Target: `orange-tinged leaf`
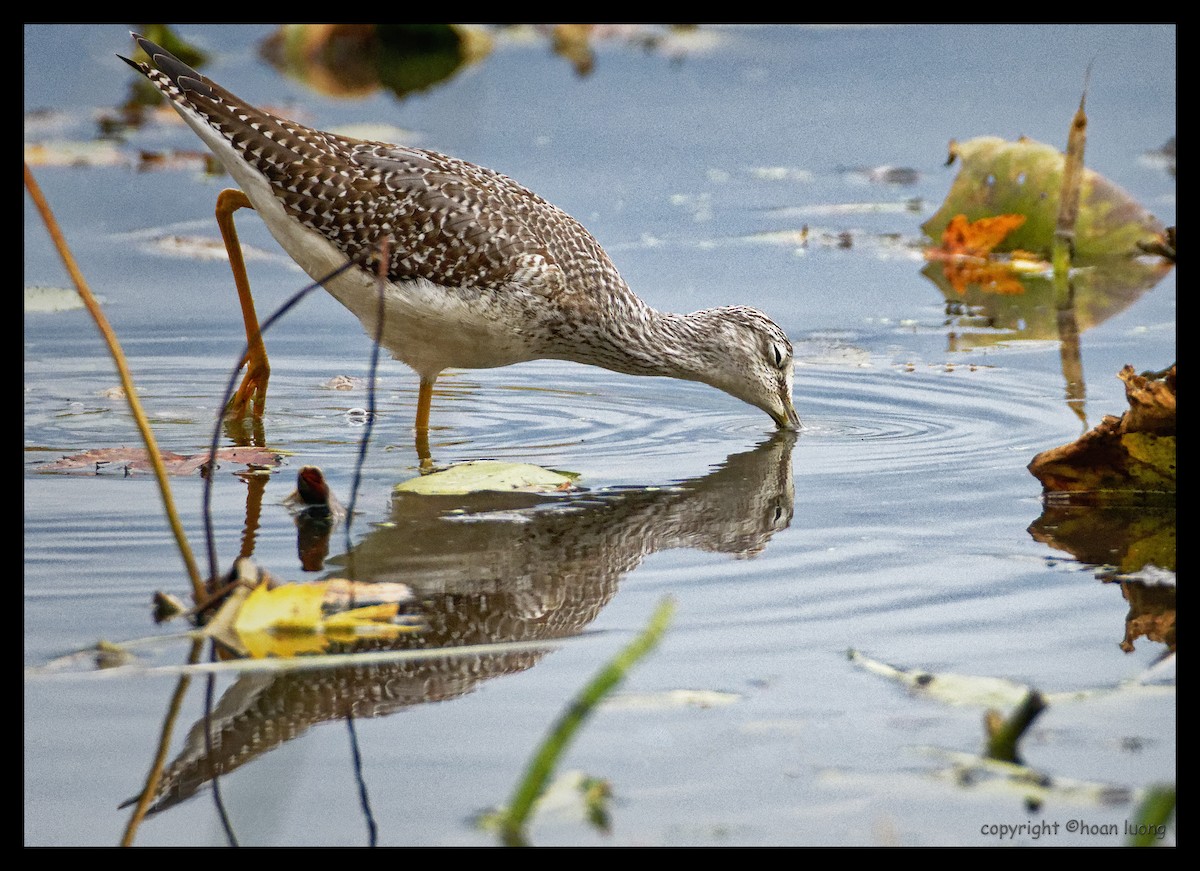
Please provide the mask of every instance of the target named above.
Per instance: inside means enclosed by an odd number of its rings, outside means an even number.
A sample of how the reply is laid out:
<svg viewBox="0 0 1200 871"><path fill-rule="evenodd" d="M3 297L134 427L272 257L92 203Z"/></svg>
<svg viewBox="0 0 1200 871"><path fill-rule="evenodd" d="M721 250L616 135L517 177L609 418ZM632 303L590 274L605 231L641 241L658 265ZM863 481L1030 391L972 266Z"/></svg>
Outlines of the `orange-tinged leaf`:
<svg viewBox="0 0 1200 871"><path fill-rule="evenodd" d="M1024 286L1016 275L1017 268L1028 272L1032 265L1027 252L1020 252L1022 259L1015 260L1007 256L1000 260L993 260L990 253L1027 220L1023 215L1008 214L982 218L972 222L962 213L952 218L943 232L941 247L926 250L926 260L942 261L945 279L956 293L963 296L970 286L988 294L1016 295L1024 293Z"/></svg>
<svg viewBox="0 0 1200 871"><path fill-rule="evenodd" d="M1027 217L1017 214L1008 214L981 218L975 221L969 221L965 215L959 214L953 217L943 232L942 241L942 250L954 254L964 254L978 256L985 256L992 252L1011 232L1024 224Z"/></svg>
<svg viewBox="0 0 1200 871"><path fill-rule="evenodd" d="M1021 340L1050 340L1061 342L1062 336L1050 264L1041 259L1031 260L1014 252L1006 263L1025 290L1018 294L1001 293L996 286L962 281L952 284L946 267L949 258L933 258L922 270L922 275L937 287L956 319L954 349L959 350ZM1072 274L1074 316L1080 332L1092 329L1125 310L1173 270L1173 263L1157 258L1110 259L1098 268L1083 268Z"/></svg>

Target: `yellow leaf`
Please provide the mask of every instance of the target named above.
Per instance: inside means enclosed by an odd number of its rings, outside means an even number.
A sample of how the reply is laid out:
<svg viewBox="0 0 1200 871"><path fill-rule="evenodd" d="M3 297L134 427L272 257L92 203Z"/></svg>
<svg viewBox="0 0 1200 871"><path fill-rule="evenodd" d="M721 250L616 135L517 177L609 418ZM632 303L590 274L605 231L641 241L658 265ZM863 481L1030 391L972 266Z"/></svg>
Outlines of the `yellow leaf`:
<svg viewBox="0 0 1200 871"><path fill-rule="evenodd" d="M232 622L239 643L233 647L257 659L269 656L286 657L325 652L331 641L351 642L366 635L392 637L415 630L412 625L398 625L391 622L398 614L399 602L387 602L334 613L326 617L325 608L344 601L345 580L310 584L286 584L270 589L265 581L246 596ZM330 586L340 588L331 594Z"/></svg>
<svg viewBox="0 0 1200 871"><path fill-rule="evenodd" d="M272 631L270 632L313 633L320 631L323 619L322 610L326 584L286 584L269 591L263 582L247 597L240 610L234 623L236 631L243 637L250 633Z"/></svg>

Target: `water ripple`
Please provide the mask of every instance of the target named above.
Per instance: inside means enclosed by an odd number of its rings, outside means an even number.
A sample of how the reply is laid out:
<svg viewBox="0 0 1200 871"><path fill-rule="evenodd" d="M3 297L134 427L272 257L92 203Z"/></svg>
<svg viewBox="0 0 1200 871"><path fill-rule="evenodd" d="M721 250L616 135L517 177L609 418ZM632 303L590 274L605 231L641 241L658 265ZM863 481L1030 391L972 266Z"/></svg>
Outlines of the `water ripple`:
<svg viewBox="0 0 1200 871"><path fill-rule="evenodd" d="M859 471L909 473L950 467L983 469L1012 465L1014 452L1029 456L1047 446L1047 432L1069 432L1073 418L1061 398L1061 382L1002 369L971 367L912 369L908 367L887 367L836 373L836 380L807 374L803 381L807 402L817 411L806 421L805 446L808 457L817 470L854 463Z"/></svg>
<svg viewBox="0 0 1200 871"><path fill-rule="evenodd" d="M554 364L531 364L509 372L466 373L441 380L433 409L434 445L469 455L494 454L542 462L560 455L577 464L603 466L620 459L655 480L696 473L694 454L711 451L716 462L726 453L756 444L774 429L764 414L703 385L662 379L630 378L595 369ZM920 368L882 363L868 367L799 367L795 392L804 427L800 438L807 474L843 469L851 465L859 471L907 473L950 466L984 469L1013 463L1013 452L1036 452L1075 424L1061 397L1061 381L1000 368L951 366ZM685 469L674 469L682 457L692 457Z"/></svg>

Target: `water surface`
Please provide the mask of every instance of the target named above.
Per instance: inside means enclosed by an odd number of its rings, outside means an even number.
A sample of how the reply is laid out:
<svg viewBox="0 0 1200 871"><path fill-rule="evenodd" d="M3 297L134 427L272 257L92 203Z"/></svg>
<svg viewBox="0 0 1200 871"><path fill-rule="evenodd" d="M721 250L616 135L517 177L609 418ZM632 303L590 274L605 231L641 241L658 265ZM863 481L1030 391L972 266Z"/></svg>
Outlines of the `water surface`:
<svg viewBox="0 0 1200 871"><path fill-rule="evenodd" d="M363 845L369 837L351 756L356 749L382 845L494 844L471 816L507 799L530 753L575 691L641 628L664 595L678 604L663 645L635 669L622 691L652 698L680 689L715 693L725 704L604 708L588 722L561 765L612 781L612 834L598 834L570 812L539 815L530 835L538 845L998 844L991 823L1060 822L1059 836L1006 843L1113 845L1122 837L1065 831L1070 819L1121 827L1140 789L1176 779L1174 681L1116 692L1162 659L1169 645L1141 637L1123 651L1129 604L1094 552L1082 558L1030 535L1044 508L1029 459L1125 408L1119 368L1158 369L1175 360L1175 272L1085 327L1079 348L1084 391L1066 383L1060 339L956 308L922 272L918 226L937 209L956 171L943 165L948 141L987 134L1063 143L1090 62L1088 163L1173 226L1175 178L1147 156L1176 134L1174 27L730 27L705 30L676 57L615 38L599 43L593 72L581 77L542 40L499 34L492 54L438 86L400 101L386 91L342 101L315 92L258 60L263 26L180 27L212 55L204 71L238 94L324 129L382 121L404 138L502 170L580 218L603 243L633 288L653 306L678 312L734 302L759 306L786 328L796 347L796 404L806 428L795 438L776 437L766 416L708 387L549 362L445 375L437 384L431 441L436 462L505 458L578 473L582 492L555 498L430 503L391 495L419 466L412 438L416 376L385 360L350 545L359 575L408 583L422 596L432 631L412 646L529 639L548 646L296 675L221 675L213 688L226 749L254 748L218 785L240 844ZM108 354L82 311L25 314L24 661L28 669L90 644L164 634L149 618L151 594L189 589L148 475L43 473L44 462L85 450L138 444ZM205 175L196 161L139 171L138 151L200 148L187 128L154 120L116 144L116 165L34 168L76 255L121 339L162 447L185 455L204 451L243 335L226 264L163 246L173 236L214 240L213 202L229 179ZM313 295L267 336L273 368L264 439L287 454L282 468L250 485L224 467L214 480L215 547L224 566L246 547L247 505L256 513L253 558L278 577L309 580L347 571L344 531L334 532L320 570L308 570L285 499L302 464L319 464L345 502L354 481L371 344L351 315L325 295ZM25 677L25 844L117 844L153 757L176 674L77 671ZM1051 693L1104 692L1050 705L1023 746L1026 761L1060 781L1101 785L1107 798L1061 788L1032 810L1015 791L954 780L945 753L979 751L983 710L916 695L850 662L849 648L903 668L1003 678ZM113 55L133 50L124 27L25 27L26 141L85 140L127 95L133 73ZM137 832L142 845L226 844L209 784L189 783L186 733L204 714L204 680L192 680L171 743L178 793ZM260 308L268 311L305 283L250 214L239 221ZM27 197L24 285L68 285ZM200 551L202 479L171 481L185 527ZM860 169L889 165L916 171L910 184L873 184ZM145 665L182 665L186 643L147 648Z"/></svg>

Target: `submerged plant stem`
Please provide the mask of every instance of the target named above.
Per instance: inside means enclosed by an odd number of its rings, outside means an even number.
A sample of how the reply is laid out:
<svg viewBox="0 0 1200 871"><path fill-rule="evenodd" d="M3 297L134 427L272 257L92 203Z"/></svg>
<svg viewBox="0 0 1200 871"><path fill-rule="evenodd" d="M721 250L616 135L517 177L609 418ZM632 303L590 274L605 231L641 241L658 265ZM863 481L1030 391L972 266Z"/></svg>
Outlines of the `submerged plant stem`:
<svg viewBox="0 0 1200 871"><path fill-rule="evenodd" d="M199 602L204 594L204 586L176 510L164 466L152 431L138 399L135 386L119 343L100 306L91 292L27 163L23 165L25 184L41 216L49 234L75 285L76 289L107 344L116 366L129 406L147 449L160 490L165 512L192 583L194 597Z"/></svg>

